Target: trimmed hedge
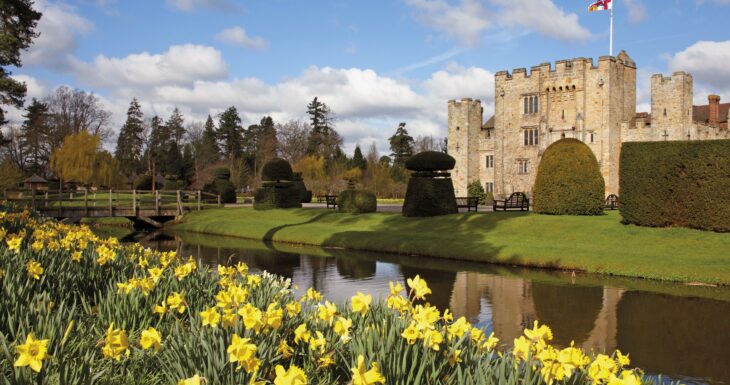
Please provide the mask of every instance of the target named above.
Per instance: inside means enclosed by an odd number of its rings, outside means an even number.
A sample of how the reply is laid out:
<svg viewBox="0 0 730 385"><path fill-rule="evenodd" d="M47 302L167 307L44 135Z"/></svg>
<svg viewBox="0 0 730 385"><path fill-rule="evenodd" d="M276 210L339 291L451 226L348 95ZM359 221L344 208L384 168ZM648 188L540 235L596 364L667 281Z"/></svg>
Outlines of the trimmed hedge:
<svg viewBox="0 0 730 385"><path fill-rule="evenodd" d="M450 170L455 167L455 159L449 155L441 152L433 151L425 151L414 155L407 159L405 163L405 168L412 171L427 171Z"/></svg>
<svg viewBox="0 0 730 385"><path fill-rule="evenodd" d="M294 187L292 183L288 182L278 182L278 183L267 185L258 189L255 191L253 208L257 210L264 210L280 208L302 208L300 191Z"/></svg>
<svg viewBox="0 0 730 385"><path fill-rule="evenodd" d="M452 180L449 178L436 178L412 176L409 180L406 194L402 210L402 214L407 217L426 217L459 213L458 212Z"/></svg>
<svg viewBox="0 0 730 385"><path fill-rule="evenodd" d="M140 175L135 179L133 184L134 188L134 189L141 190L152 190L153 179L152 176L148 175Z"/></svg>
<svg viewBox="0 0 730 385"><path fill-rule="evenodd" d="M221 168L216 168L214 171L214 179L222 179L229 180L231 176L231 173L229 169L225 167L219 167Z"/></svg>
<svg viewBox="0 0 730 385"><path fill-rule="evenodd" d="M307 190L303 180L301 172L294 172L292 178L292 183L295 189L299 190L301 201L301 203L307 203L311 202L312 198L312 192L309 190Z"/></svg>
<svg viewBox="0 0 730 385"><path fill-rule="evenodd" d="M267 181L280 181L284 180L288 181L292 180L293 174L291 166L289 162L283 159L279 158L273 158L265 164L262 170L262 180Z"/></svg>
<svg viewBox="0 0 730 385"><path fill-rule="evenodd" d="M638 142L623 144L620 159L620 202L619 209L625 223L656 227L684 227L721 232L730 232L730 140L714 140L710 141Z"/></svg>
<svg viewBox="0 0 730 385"><path fill-rule="evenodd" d="M224 167L215 169L214 174L214 179L203 187L203 191L221 195L221 203L237 203L237 198L235 188L229 178L231 174L229 169Z"/></svg>
<svg viewBox="0 0 730 385"><path fill-rule="evenodd" d="M341 192L338 198L338 208L339 212L348 213L366 213L375 212L377 207L377 202L375 194L372 192L364 190L346 190Z"/></svg>
<svg viewBox="0 0 730 385"><path fill-rule="evenodd" d="M605 183L596 158L591 149L584 143L576 139L568 138L553 143L545 150L539 165L533 193L533 206L535 212L544 214L561 215L599 215L603 214Z"/></svg>

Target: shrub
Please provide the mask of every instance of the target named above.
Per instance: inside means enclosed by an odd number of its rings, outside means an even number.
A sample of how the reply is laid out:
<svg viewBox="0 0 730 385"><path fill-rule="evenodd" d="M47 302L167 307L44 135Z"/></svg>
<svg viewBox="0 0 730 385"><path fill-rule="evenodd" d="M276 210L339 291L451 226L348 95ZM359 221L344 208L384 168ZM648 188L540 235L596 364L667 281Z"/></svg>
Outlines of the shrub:
<svg viewBox="0 0 730 385"><path fill-rule="evenodd" d="M214 179L222 179L229 180L231 176L231 173L229 169L225 167L221 167L214 170Z"/></svg>
<svg viewBox="0 0 730 385"><path fill-rule="evenodd" d="M173 191L182 189L184 186L184 182L180 180L178 180L175 176L171 175L167 175L164 182L163 186L163 190L168 190Z"/></svg>
<svg viewBox="0 0 730 385"><path fill-rule="evenodd" d="M135 189L140 190L152 190L152 185L153 181L152 176L148 175L139 175L134 181L133 185Z"/></svg>
<svg viewBox="0 0 730 385"><path fill-rule="evenodd" d="M297 208L301 207L301 199L300 190L296 189L291 182L278 182L266 184L255 191L253 208L257 210L264 210L280 208Z"/></svg>
<svg viewBox="0 0 730 385"><path fill-rule="evenodd" d="M479 198L478 203L482 205L486 203L486 194L484 188L479 180L472 181L467 187L467 192L469 197L475 197Z"/></svg>
<svg viewBox="0 0 730 385"><path fill-rule="evenodd" d="M230 179L230 169L223 167L215 169L214 174L214 179L203 187L204 191L220 195L221 197L221 203L236 203L237 201L235 188Z"/></svg>
<svg viewBox="0 0 730 385"><path fill-rule="evenodd" d="M544 153L538 169L534 190L534 212L557 215L601 215L603 211L605 188L605 183L599 168L597 160L591 149L587 145L576 139L569 138L560 140L549 146Z"/></svg>
<svg viewBox="0 0 730 385"><path fill-rule="evenodd" d="M714 140L712 141L691 141L636 143L625 143L622 148L620 162L620 203L619 208L624 222L645 226L676 226L723 232L730 232L730 159L730 140Z"/></svg>
<svg viewBox="0 0 730 385"><path fill-rule="evenodd" d="M455 163L455 159L449 155L441 152L433 151L424 151L410 157L405 163L406 169L413 171L425 171L448 170L454 169Z"/></svg>
<svg viewBox="0 0 730 385"><path fill-rule="evenodd" d="M292 180L293 174L292 168L288 161L280 158L274 158L265 164L262 170L262 180L271 181Z"/></svg>
<svg viewBox="0 0 730 385"><path fill-rule="evenodd" d="M425 217L452 214L458 213L453 184L451 178L436 178L412 176L409 180L406 194L402 211L403 215L407 217Z"/></svg>
<svg viewBox="0 0 730 385"><path fill-rule="evenodd" d="M375 212L377 207L377 202L375 194L372 192L364 190L346 190L341 192L338 198L338 211L346 213L364 213Z"/></svg>
<svg viewBox="0 0 730 385"><path fill-rule="evenodd" d="M299 191L300 199L300 203L307 203L311 202L312 196L312 192L306 189L302 176L302 172L294 172L291 181L292 179L293 188Z"/></svg>

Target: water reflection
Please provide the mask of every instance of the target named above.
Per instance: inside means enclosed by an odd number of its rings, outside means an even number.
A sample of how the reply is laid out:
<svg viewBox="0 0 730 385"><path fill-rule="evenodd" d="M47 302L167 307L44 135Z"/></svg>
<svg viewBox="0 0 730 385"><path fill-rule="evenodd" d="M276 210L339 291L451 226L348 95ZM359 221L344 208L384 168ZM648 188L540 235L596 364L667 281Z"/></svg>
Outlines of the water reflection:
<svg viewBox="0 0 730 385"><path fill-rule="evenodd" d="M689 382L730 383L730 290L670 285L641 280L610 279L600 276L581 275L572 279L569 274L527 269L510 269L496 266L430 259L293 246L188 234L168 235L162 234L141 241L146 245L163 250L174 250L213 265L244 260L253 271L264 270L290 278L299 286L300 295L309 287L314 287L327 297L342 303L360 290L383 298L389 294L388 282L397 280L405 283L405 278L419 275L428 281L433 292L428 301L441 308L450 307L457 317L464 316L471 322L492 330L507 345L536 319L553 327L555 344L567 347L573 340L577 346L598 352L620 349L631 353L632 364L654 373L663 373Z"/></svg>

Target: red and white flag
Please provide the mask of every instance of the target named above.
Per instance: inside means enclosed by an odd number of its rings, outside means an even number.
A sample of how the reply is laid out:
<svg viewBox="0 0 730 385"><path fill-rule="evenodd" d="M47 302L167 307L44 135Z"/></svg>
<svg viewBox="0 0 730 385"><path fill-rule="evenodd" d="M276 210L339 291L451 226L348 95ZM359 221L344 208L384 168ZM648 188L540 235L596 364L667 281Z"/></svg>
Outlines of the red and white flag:
<svg viewBox="0 0 730 385"><path fill-rule="evenodd" d="M597 0L589 6L588 11L591 12L607 10L611 10L613 7L613 1L611 0Z"/></svg>

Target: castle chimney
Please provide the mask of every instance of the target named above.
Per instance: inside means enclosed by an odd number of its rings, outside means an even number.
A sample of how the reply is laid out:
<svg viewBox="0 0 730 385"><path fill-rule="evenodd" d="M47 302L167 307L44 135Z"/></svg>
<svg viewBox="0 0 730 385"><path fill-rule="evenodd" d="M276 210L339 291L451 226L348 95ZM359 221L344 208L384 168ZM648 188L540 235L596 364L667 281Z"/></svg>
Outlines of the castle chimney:
<svg viewBox="0 0 730 385"><path fill-rule="evenodd" d="M708 95L709 105L709 111L708 122L710 126L719 126L719 109L720 95Z"/></svg>

